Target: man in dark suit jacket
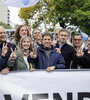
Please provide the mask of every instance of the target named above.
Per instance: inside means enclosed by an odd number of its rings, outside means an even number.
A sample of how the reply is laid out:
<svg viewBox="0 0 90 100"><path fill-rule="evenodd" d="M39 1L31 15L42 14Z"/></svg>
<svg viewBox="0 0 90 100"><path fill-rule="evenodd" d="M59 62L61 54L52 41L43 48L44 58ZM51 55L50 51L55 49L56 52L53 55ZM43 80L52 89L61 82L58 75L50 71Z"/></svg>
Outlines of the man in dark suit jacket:
<svg viewBox="0 0 90 100"><path fill-rule="evenodd" d="M68 33L69 32L65 29L61 29L59 33L59 41L56 45L56 47L57 51L61 52L61 53L65 60L66 64L66 69L70 69L71 61L75 61L76 59L76 52L74 48L70 45L67 43Z"/></svg>
<svg viewBox="0 0 90 100"><path fill-rule="evenodd" d="M0 62L1 60L0 66L0 70L2 74L7 74L9 71L9 69L7 65L7 61L10 56L11 52L11 47L13 50L17 47L15 45L7 42L6 39L7 41L6 37L6 33L4 27L0 26Z"/></svg>

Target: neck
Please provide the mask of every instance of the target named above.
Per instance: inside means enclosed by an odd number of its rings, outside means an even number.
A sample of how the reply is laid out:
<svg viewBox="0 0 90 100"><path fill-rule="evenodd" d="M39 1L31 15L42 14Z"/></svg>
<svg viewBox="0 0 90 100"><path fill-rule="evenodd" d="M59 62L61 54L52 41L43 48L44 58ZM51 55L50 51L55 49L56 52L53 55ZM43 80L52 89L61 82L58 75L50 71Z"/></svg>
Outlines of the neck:
<svg viewBox="0 0 90 100"><path fill-rule="evenodd" d="M0 44L7 42L5 41L0 41Z"/></svg>
<svg viewBox="0 0 90 100"><path fill-rule="evenodd" d="M77 49L80 49L79 45L78 47L74 47Z"/></svg>
<svg viewBox="0 0 90 100"><path fill-rule="evenodd" d="M51 49L51 45L50 47L45 47L43 46L45 50L50 50Z"/></svg>
<svg viewBox="0 0 90 100"><path fill-rule="evenodd" d="M23 52L24 56L29 56L30 52L30 50L27 50L23 49Z"/></svg>
<svg viewBox="0 0 90 100"><path fill-rule="evenodd" d="M65 43L63 43L59 41L59 45L61 46Z"/></svg>

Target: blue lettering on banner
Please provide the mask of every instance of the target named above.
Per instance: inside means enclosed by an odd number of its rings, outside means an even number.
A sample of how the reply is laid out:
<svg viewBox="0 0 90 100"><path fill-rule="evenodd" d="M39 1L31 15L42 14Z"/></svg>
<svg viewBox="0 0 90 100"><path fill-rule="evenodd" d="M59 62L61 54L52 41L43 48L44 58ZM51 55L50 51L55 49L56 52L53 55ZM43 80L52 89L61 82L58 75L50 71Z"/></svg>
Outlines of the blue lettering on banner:
<svg viewBox="0 0 90 100"><path fill-rule="evenodd" d="M28 5L28 4L30 0L22 0L22 1L24 5Z"/></svg>

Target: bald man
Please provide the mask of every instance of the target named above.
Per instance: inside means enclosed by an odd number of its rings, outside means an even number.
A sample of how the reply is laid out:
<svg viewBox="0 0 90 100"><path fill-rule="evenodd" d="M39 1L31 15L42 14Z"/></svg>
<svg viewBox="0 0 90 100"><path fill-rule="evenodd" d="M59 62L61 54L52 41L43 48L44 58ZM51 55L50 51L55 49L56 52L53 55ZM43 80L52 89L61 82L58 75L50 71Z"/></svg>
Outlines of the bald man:
<svg viewBox="0 0 90 100"><path fill-rule="evenodd" d="M5 40L7 40L6 37L6 33L4 27L0 26L0 70L2 74L7 74L9 71L9 66L7 66L7 61L11 53L11 47L13 50L17 47L15 45L10 43Z"/></svg>

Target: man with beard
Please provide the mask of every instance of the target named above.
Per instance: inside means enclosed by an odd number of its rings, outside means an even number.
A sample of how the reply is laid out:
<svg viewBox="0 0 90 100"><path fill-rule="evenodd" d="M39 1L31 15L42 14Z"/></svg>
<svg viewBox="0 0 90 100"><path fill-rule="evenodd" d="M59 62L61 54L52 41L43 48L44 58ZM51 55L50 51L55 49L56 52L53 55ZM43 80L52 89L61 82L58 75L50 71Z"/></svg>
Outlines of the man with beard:
<svg viewBox="0 0 90 100"><path fill-rule="evenodd" d="M7 42L6 39L7 41L6 37L6 33L4 27L0 26L0 63L1 61L0 66L0 70L2 74L7 74L9 71L9 67L7 65L7 61L11 53L11 48L14 50L16 46L13 44Z"/></svg>

